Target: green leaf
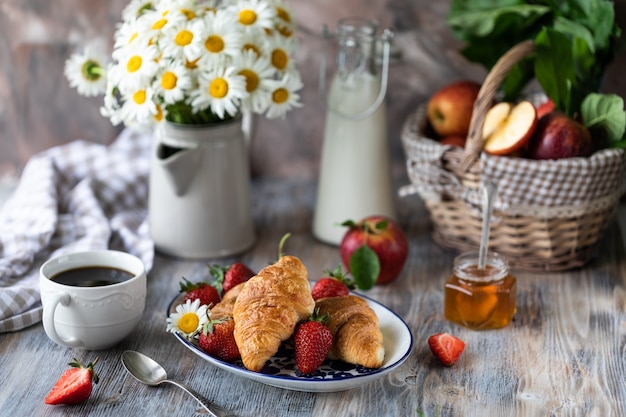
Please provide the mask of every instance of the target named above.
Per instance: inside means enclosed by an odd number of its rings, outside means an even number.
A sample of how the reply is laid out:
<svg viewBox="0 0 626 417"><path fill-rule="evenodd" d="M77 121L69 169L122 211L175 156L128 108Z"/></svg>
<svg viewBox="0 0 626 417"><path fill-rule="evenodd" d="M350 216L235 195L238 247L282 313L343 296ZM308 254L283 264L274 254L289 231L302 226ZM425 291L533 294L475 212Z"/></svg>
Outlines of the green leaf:
<svg viewBox="0 0 626 417"><path fill-rule="evenodd" d="M602 129L606 134L606 138L609 146L618 147L624 147L620 142L624 137L626 130L626 113L624 110L624 101L620 96L613 94L601 94L593 93L588 95L582 103L581 107L581 111L585 127L589 129Z"/></svg>
<svg viewBox="0 0 626 417"><path fill-rule="evenodd" d="M355 250L349 260L350 269L358 288L362 290L368 290L373 287L380 272L380 262L378 256L372 249L365 245L364 245Z"/></svg>
<svg viewBox="0 0 626 417"><path fill-rule="evenodd" d="M537 37L535 41L536 56L535 63L535 76L545 92L554 102L556 108L561 110L571 116L571 90L576 81L573 52L570 39L561 33L549 28L545 28Z"/></svg>

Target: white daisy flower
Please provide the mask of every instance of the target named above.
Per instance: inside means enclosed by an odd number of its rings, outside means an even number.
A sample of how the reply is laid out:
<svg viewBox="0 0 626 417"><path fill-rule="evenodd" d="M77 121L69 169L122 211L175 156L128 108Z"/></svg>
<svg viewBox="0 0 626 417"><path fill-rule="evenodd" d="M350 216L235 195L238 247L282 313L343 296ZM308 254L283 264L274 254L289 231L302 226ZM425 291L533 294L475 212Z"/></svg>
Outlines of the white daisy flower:
<svg viewBox="0 0 626 417"><path fill-rule="evenodd" d="M268 45L266 40L267 36L258 36L252 33L247 33L243 35L242 44L242 51L252 51L259 57L266 54L266 52Z"/></svg>
<svg viewBox="0 0 626 417"><path fill-rule="evenodd" d="M273 27L275 12L265 1L255 0L237 0L228 8L236 14L238 23L246 31L256 31L260 33L265 29L272 29Z"/></svg>
<svg viewBox="0 0 626 417"><path fill-rule="evenodd" d="M150 35L150 37L156 37L160 36L162 32L175 25L186 20L186 15L179 13L171 13L170 7L163 8L158 6L157 10L147 12L143 14L138 18L143 25L145 25L146 29ZM165 3L167 7L171 4Z"/></svg>
<svg viewBox="0 0 626 417"><path fill-rule="evenodd" d="M300 98L297 91L303 87L302 81L301 80L297 73L288 73L280 80L271 80L271 101L266 116L270 118L284 117L288 111L295 107L301 107Z"/></svg>
<svg viewBox="0 0 626 417"><path fill-rule="evenodd" d="M200 36L202 41L203 51L200 62L203 65L210 65L219 62L227 57L232 57L236 56L240 53L243 42L241 31L237 28L236 17L233 13L228 11L219 9L214 13L207 13L204 17L204 27Z"/></svg>
<svg viewBox="0 0 626 417"><path fill-rule="evenodd" d="M155 5L156 1L146 0L131 0L124 8L122 11L122 17L124 21L128 21L136 19L144 13L148 11L155 10Z"/></svg>
<svg viewBox="0 0 626 417"><path fill-rule="evenodd" d="M152 125L154 122L154 116L157 115L157 108L154 99L153 90L149 87L147 88L139 87L124 94L124 103L118 112L127 125Z"/></svg>
<svg viewBox="0 0 626 417"><path fill-rule="evenodd" d="M296 47L294 38L286 38L278 34L274 34L267 37L268 46L267 47L267 54L270 58L270 61L275 70L281 73L292 71L295 67L295 62L290 57L294 54Z"/></svg>
<svg viewBox="0 0 626 417"><path fill-rule="evenodd" d="M126 50L124 55L120 57L117 65L116 70L113 74L119 86L123 93L130 89L135 89L138 87L144 87L148 86L158 70L158 65L156 61L159 56L159 51L153 44L142 48L137 48L131 47Z"/></svg>
<svg viewBox="0 0 626 417"><path fill-rule="evenodd" d="M242 99L247 97L245 77L236 73L236 68L232 66L224 68L200 73L198 79L199 87L190 94L192 100L190 104L194 107L194 112L198 113L208 108L222 120L226 112L229 116L234 116L239 112L238 108Z"/></svg>
<svg viewBox="0 0 626 417"><path fill-rule="evenodd" d="M105 57L89 49L85 49L84 53L75 53L67 60L64 69L64 73L69 83L70 87L77 89L78 93L87 97L100 95L105 91L107 82L106 69L105 70L107 61Z"/></svg>
<svg viewBox="0 0 626 417"><path fill-rule="evenodd" d="M115 40L114 45L114 56L119 53L120 50L136 42L139 43L148 44L149 39L145 25L141 23L141 21L137 19L131 19L117 25L114 37Z"/></svg>
<svg viewBox="0 0 626 417"><path fill-rule="evenodd" d="M195 301L188 300L183 304L176 305L176 311L167 318L167 322L166 331L174 333L180 333L187 338L190 339L201 329L208 319L206 305L200 305L200 299L193 300Z"/></svg>
<svg viewBox="0 0 626 417"><path fill-rule="evenodd" d="M272 85L269 81L273 79L274 71L269 61L266 57L258 57L253 50L243 52L233 60L233 64L237 69L237 73L245 77L246 84L246 90L248 97L244 99L242 103L245 108L257 113L263 113L269 104L270 100L270 89Z"/></svg>
<svg viewBox="0 0 626 417"><path fill-rule="evenodd" d="M107 82L106 90L104 96L104 105L100 109L101 115L110 119L113 125L117 125L123 122L122 117L120 113L121 105L119 98L119 92L116 85L111 76L109 76ZM114 65L110 64L108 71L110 75L113 71Z"/></svg>
<svg viewBox="0 0 626 417"><path fill-rule="evenodd" d="M282 35L282 36L290 38L294 36L295 32L295 19L293 15L293 11L291 7L288 3L279 0L275 0L270 2L275 11L274 27L276 31Z"/></svg>
<svg viewBox="0 0 626 417"><path fill-rule="evenodd" d="M153 85L156 93L163 98L164 104L171 104L184 100L185 94L192 88L192 80L190 73L180 61L170 61L167 63L162 63L161 68Z"/></svg>
<svg viewBox="0 0 626 417"><path fill-rule="evenodd" d="M164 57L181 61L184 59L192 61L200 57L202 51L202 47L201 43L202 39L202 30L204 26L202 20L198 18L190 20L185 20L164 30L158 41L159 46L163 52Z"/></svg>

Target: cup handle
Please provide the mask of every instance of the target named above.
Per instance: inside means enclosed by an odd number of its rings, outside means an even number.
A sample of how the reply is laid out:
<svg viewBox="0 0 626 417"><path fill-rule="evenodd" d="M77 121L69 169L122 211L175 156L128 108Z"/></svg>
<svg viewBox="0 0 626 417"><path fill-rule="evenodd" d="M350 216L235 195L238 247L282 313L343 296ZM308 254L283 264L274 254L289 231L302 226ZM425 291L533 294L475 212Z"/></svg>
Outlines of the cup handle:
<svg viewBox="0 0 626 417"><path fill-rule="evenodd" d="M43 307L43 318L42 318L44 329L48 336L57 344L72 347L82 347L84 343L80 340L75 338L63 339L57 333L54 323L54 317L56 309L59 304L66 306L70 305L71 298L69 294L65 292L56 292L49 298Z"/></svg>

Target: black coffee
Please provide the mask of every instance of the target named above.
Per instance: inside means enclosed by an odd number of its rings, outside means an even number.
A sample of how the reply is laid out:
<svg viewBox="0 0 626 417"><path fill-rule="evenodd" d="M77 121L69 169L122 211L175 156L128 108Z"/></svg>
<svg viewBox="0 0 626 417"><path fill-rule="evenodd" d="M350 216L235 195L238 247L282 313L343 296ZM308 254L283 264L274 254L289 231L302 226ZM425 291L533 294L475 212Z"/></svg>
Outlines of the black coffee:
<svg viewBox="0 0 626 417"><path fill-rule="evenodd" d="M134 277L134 275L127 271L111 267L95 266L88 266L69 270L61 272L51 277L51 280L61 284L80 287L93 287L111 285L126 281Z"/></svg>

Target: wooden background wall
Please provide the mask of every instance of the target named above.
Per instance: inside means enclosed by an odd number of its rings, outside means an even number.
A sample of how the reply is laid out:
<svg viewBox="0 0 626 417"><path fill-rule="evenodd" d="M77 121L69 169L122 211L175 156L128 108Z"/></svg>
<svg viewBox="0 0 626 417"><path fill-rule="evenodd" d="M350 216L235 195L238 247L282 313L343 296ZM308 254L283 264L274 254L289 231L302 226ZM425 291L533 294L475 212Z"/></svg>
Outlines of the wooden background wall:
<svg viewBox="0 0 626 417"><path fill-rule="evenodd" d="M377 18L383 27L392 27L396 34L394 44L401 54L401 59L392 65L388 105L389 133L397 175L403 175L403 154L399 136L401 127L408 114L437 88L450 81L462 78L481 80L485 74L482 68L466 63L458 53L459 45L445 23L450 1L412 0L291 0L298 22L300 47L297 58L305 83L302 95L304 107L288 114L287 119L275 121L260 119L252 153L253 170L256 175L316 177L325 117L325 112L317 92L322 23L333 26L339 18L356 15ZM86 99L68 87L63 74L63 65L69 54L89 44L111 49L114 27L127 0L114 0L91 2L80 0L1 0L0 6L0 178L16 178L28 158L41 150L80 138L109 144L120 131L98 113L102 98ZM622 52L607 74L604 90L626 97L626 52ZM617 0L615 6L620 26L626 31L626 0Z"/></svg>

